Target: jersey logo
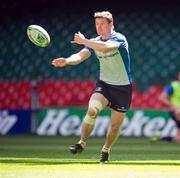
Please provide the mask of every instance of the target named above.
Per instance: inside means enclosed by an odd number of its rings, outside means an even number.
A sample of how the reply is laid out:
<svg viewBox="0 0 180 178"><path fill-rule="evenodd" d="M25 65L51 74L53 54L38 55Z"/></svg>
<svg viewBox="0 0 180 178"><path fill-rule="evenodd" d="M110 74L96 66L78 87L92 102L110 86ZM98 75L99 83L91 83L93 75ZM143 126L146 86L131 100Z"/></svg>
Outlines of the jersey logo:
<svg viewBox="0 0 180 178"><path fill-rule="evenodd" d="M116 108L118 111L126 111L128 110L124 107L118 108L120 107Z"/></svg>
<svg viewBox="0 0 180 178"><path fill-rule="evenodd" d="M94 90L97 91L102 91L102 87L98 87Z"/></svg>

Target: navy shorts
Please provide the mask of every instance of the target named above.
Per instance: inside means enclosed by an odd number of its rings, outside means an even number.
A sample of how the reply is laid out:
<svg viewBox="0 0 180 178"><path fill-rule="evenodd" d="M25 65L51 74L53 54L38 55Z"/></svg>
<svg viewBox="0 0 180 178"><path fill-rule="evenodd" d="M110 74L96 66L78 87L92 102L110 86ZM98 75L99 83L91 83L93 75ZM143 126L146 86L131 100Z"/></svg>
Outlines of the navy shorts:
<svg viewBox="0 0 180 178"><path fill-rule="evenodd" d="M96 90L95 88L94 93L101 93L109 102L108 106L113 109L119 112L127 112L130 107L131 102L132 98L132 84L126 85L120 86L122 85L114 85L108 84L104 82L99 80L96 84Z"/></svg>

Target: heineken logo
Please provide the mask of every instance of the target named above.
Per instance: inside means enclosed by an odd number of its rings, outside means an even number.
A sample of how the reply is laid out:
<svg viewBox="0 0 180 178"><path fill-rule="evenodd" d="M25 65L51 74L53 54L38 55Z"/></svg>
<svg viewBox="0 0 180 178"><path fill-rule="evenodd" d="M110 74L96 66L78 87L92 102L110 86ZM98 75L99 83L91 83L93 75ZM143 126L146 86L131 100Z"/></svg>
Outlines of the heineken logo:
<svg viewBox="0 0 180 178"><path fill-rule="evenodd" d="M170 120L168 113L163 111L157 111L135 110L130 110L127 115L122 125L121 130L121 134L125 136L146 136L148 137L153 135L157 131L161 130L162 135L165 136L169 135L174 136L176 131L175 123L171 118ZM38 135L54 135L71 136L69 135L79 136L80 134L81 124L85 114L87 110L79 109L65 109L52 109L42 110L38 118L39 122L38 126L36 131ZM108 128L110 119L110 115L102 112L99 116L96 121L95 127L91 135L98 136L105 136Z"/></svg>

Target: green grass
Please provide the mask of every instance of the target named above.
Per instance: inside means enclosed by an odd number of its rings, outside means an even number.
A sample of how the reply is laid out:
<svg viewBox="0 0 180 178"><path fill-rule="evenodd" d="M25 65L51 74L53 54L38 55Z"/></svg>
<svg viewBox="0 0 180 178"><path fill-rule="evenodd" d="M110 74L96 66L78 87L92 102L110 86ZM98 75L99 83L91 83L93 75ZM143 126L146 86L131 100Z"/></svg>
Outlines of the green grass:
<svg viewBox="0 0 180 178"><path fill-rule="evenodd" d="M105 138L98 138L90 137L85 151L82 154L76 155L69 154L68 147L78 141L78 137L59 137L61 136L50 137L26 135L27 136L0 136L0 178L42 178L97 178L127 178L144 178L148 177L165 178L176 178L180 177L180 144L164 142L150 143L147 138L140 138L120 137L111 150L111 162L105 165L99 164L99 154Z"/></svg>

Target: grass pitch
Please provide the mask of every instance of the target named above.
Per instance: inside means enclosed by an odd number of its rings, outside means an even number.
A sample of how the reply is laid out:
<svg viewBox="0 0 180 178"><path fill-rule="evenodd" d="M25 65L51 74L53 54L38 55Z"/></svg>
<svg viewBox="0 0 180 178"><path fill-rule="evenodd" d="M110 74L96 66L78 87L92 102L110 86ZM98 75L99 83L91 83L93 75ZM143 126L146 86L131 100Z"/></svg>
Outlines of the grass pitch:
<svg viewBox="0 0 180 178"><path fill-rule="evenodd" d="M78 141L78 137L62 137L58 136L52 137L45 137L28 135L24 136L0 136L0 178L147 178L151 177L162 178L180 178L180 144L176 143L160 142L151 144L147 138L140 138L120 137L111 150L111 161L107 164L99 164L99 158L100 152L105 138L100 138L90 137L85 151L78 155L73 155L68 151L68 147Z"/></svg>

